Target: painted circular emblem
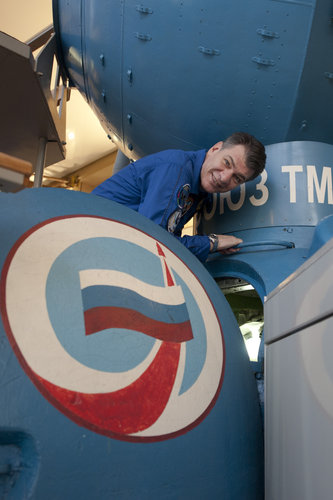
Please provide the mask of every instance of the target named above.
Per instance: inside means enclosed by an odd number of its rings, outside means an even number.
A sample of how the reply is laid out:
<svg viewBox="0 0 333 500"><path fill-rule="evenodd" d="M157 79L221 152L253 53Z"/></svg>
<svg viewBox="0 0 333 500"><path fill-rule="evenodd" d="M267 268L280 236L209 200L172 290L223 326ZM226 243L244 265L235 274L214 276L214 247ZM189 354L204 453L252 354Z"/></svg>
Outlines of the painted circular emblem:
<svg viewBox="0 0 333 500"><path fill-rule="evenodd" d="M178 208L182 210L185 208L190 192L191 187L190 186L189 184L186 184L179 188L177 195L177 202Z"/></svg>
<svg viewBox="0 0 333 500"><path fill-rule="evenodd" d="M222 384L224 368L224 349L222 329L214 308L201 282L180 258L153 237L124 223L99 217L79 215L50 219L28 231L16 243L8 255L1 277L1 308L6 332L19 360L28 375L44 396L70 419L91 430L118 439L130 441L157 441L177 436L198 425L213 407Z"/></svg>

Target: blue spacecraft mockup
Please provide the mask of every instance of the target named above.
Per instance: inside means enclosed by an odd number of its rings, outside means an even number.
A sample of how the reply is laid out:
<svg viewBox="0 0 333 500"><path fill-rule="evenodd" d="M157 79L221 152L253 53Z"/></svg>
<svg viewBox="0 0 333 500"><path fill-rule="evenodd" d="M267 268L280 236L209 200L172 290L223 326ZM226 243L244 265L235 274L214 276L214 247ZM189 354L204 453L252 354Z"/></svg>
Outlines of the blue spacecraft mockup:
<svg viewBox="0 0 333 500"><path fill-rule="evenodd" d="M330 117L333 110L332 93L332 3L328 0L254 0L250 5L243 0L225 0L221 2L179 1L175 0L142 2L132 1L54 1L54 20L60 56L72 85L78 88L94 110L107 134L130 159L168 148L193 149L208 147L238 130L249 131L266 145L288 141L316 141L333 144L333 133Z"/></svg>
<svg viewBox="0 0 333 500"><path fill-rule="evenodd" d="M266 500L301 498L322 483L321 498L330 498L331 480L328 468L307 467L307 491L301 457L309 449L318 457L316 447L326 442L325 460L331 464L333 422L322 399L331 397L329 360L317 353L313 366L316 381L303 388L305 409L288 387L288 369L307 369L311 363L311 344L301 344L312 327L332 318L332 309L327 305L326 294L315 293L313 314L308 300L306 323L296 306L319 269L323 273L333 235L333 126L333 6L329 0L227 0L210 2L179 0L134 2L130 0L53 0L57 56L71 86L78 88L98 117L108 137L118 146L121 163L164 149L175 148L190 150L207 148L239 129L253 134L267 146L267 169L261 176L229 193L214 195L212 207L195 222L198 232L231 233L244 239L238 254L229 256L212 255L205 267L168 233L140 215L118 204L87 194L45 188L0 195L0 221L1 229L0 262L1 352L0 497L15 499L99 498L104 499L264 499L264 431L266 446ZM299 430L309 414L326 432L316 441L317 424L306 436ZM290 467L280 465L291 452L297 466L298 484ZM265 407L265 432L263 422L263 388L264 372L269 392ZM331 344L328 326L319 344L329 352ZM265 315L266 365L264 370L263 305L268 296ZM323 379L328 390L316 398L311 396ZM296 344L290 351L284 345L291 340ZM283 401L274 400L274 393L284 396Z"/></svg>

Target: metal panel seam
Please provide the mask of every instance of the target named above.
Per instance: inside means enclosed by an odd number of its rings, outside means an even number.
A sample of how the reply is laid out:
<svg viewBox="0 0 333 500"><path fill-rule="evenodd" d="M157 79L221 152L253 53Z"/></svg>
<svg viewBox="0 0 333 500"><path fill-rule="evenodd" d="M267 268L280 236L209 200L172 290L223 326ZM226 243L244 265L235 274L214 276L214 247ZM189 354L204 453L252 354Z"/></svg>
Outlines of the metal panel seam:
<svg viewBox="0 0 333 500"><path fill-rule="evenodd" d="M292 335L321 322L333 316L333 310L328 313L323 314L318 316L311 321L303 323L295 328L290 330L287 332L282 334L270 341L266 342L265 343L266 347L273 344Z"/></svg>
<svg viewBox="0 0 333 500"><path fill-rule="evenodd" d="M125 145L124 140L124 93L123 89L124 81L124 34L125 26L124 28L125 20L124 21L125 13L125 0L121 0L121 9L122 21L120 29L121 29L120 37L120 41L121 45L120 50L121 69L120 74L120 91L121 113L121 140L124 148Z"/></svg>

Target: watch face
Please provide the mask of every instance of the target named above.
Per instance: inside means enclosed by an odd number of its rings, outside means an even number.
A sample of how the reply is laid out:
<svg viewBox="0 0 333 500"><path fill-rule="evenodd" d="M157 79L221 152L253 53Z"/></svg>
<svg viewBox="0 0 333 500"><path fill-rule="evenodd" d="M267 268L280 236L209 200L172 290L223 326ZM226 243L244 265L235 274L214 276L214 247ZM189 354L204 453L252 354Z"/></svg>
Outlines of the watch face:
<svg viewBox="0 0 333 500"><path fill-rule="evenodd" d="M215 234L210 234L209 236L210 242L211 242L213 246L210 252L215 252L217 250L218 244L218 236Z"/></svg>

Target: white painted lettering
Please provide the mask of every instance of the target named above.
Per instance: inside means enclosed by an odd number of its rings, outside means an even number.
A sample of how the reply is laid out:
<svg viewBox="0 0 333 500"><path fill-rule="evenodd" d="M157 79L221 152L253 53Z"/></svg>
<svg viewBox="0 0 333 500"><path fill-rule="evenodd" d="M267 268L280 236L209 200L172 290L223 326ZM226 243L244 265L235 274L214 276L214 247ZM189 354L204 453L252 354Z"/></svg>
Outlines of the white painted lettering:
<svg viewBox="0 0 333 500"><path fill-rule="evenodd" d="M303 172L303 166L299 165L289 165L285 166L282 166L280 170L284 173L289 173L290 197L290 203L296 203L296 173L299 172Z"/></svg>
<svg viewBox="0 0 333 500"><path fill-rule="evenodd" d="M263 205L267 202L269 195L269 191L265 183L267 179L267 172L268 171L264 170L261 175L261 181L257 184L256 185L256 189L262 193L262 195L260 198L256 198L253 194L249 199L250 201L253 206L259 206Z"/></svg>
<svg viewBox="0 0 333 500"><path fill-rule="evenodd" d="M216 210L217 204L217 195L215 192L212 197L213 200L211 209L212 210L208 211L206 205L205 203L203 210L203 213L205 220L210 220L214 215Z"/></svg>
<svg viewBox="0 0 333 500"><path fill-rule="evenodd" d="M315 190L318 202L324 205L325 201L326 190L327 192L327 200L328 204L333 204L332 178L332 171L330 167L323 167L322 172L321 180L320 184L319 181L315 165L307 165L307 172L308 194L308 203L314 203L314 192Z"/></svg>
<svg viewBox="0 0 333 500"><path fill-rule="evenodd" d="M224 212L224 199L226 200L228 207L231 211L236 211L240 209L243 205L245 200L245 184L241 184L240 189L239 198L237 202L233 202L231 195L231 191L229 191L225 193L221 193L220 196L220 214L222 215ZM235 197L235 192L234 195Z"/></svg>

